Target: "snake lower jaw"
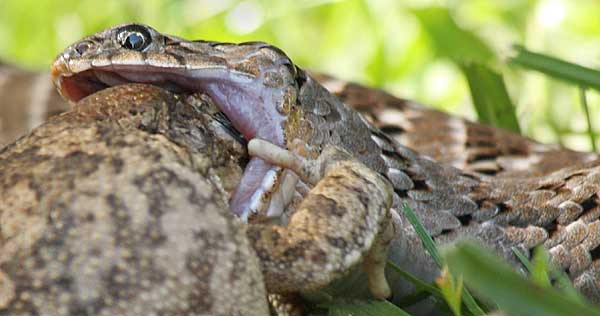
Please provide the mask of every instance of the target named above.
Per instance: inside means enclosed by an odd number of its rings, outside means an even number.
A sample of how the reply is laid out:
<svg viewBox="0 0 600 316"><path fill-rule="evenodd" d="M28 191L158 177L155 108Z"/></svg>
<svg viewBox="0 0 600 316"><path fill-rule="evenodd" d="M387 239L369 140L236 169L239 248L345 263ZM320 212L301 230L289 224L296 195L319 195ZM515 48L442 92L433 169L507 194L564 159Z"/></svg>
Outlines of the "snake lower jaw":
<svg viewBox="0 0 600 316"><path fill-rule="evenodd" d="M268 168L261 177L254 166L247 167L245 173L249 172L242 180L233 194L230 203L230 210L245 222L251 221L257 218L260 220L281 217L294 196L298 182L298 176L289 170L283 168L265 163L261 158L253 158L249 164L264 165ZM253 183L246 183L246 181L253 181Z"/></svg>
<svg viewBox="0 0 600 316"><path fill-rule="evenodd" d="M81 66L78 72L72 72L70 64L63 60L59 60L53 66L53 81L66 99L75 102L105 88L134 82L152 84L176 93L191 93L197 91L202 91L209 95L220 110L224 112L236 130L240 132L247 141L256 138L264 139L278 146L283 146L283 123L286 119L285 115L278 112L276 104L281 98L281 90L274 88L264 88L260 80L250 81L246 78L231 78L212 70L202 74L197 71L185 73L167 72L158 68L138 66L118 66L112 65L100 67ZM293 196L298 178L291 172L257 158L253 158L246 167L241 182L233 194L230 203L231 211L243 220L247 220L250 216L258 214L268 217L279 217Z"/></svg>

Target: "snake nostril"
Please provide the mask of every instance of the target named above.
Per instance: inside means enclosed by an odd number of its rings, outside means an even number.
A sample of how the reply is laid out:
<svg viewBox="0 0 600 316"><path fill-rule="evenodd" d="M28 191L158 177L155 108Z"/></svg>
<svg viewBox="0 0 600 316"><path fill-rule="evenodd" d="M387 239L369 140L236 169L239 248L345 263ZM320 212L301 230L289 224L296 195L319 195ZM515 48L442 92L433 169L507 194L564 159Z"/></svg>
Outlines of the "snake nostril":
<svg viewBox="0 0 600 316"><path fill-rule="evenodd" d="M92 43L88 41L84 41L79 43L74 47L77 52L81 55L83 54L91 48L92 44Z"/></svg>

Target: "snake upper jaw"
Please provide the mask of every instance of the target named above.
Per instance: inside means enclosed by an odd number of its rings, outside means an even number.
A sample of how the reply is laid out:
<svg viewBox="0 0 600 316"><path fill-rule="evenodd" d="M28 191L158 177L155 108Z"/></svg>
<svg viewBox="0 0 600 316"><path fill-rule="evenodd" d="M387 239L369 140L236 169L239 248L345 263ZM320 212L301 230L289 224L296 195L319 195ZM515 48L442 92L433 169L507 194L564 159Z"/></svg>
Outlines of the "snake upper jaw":
<svg viewBox="0 0 600 316"><path fill-rule="evenodd" d="M161 34L152 28L141 24L125 24L108 29L87 37L67 48L53 63L51 74L54 83L63 97L73 102L107 87L128 83L148 83L179 93L207 93L247 141L256 138L265 139L281 147L286 147L284 129L290 104L290 89L294 90L296 69L286 55L276 48L264 43L231 44L201 41L187 41L173 36ZM277 216L290 193L277 193L284 187L290 187L294 177L277 166L270 165L258 158L253 158L246 167L243 177L230 202L232 211L243 219L256 212Z"/></svg>

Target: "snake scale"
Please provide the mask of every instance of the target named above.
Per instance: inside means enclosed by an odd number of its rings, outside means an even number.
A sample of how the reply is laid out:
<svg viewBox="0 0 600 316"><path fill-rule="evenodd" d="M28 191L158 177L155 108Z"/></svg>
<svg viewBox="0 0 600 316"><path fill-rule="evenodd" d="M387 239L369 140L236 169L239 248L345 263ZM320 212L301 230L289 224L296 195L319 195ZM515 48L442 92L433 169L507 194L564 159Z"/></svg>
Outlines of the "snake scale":
<svg viewBox="0 0 600 316"><path fill-rule="evenodd" d="M600 262L598 251L600 243L600 210L597 193L600 188L600 172L597 154L574 152L558 146L540 144L515 134L450 116L392 96L383 92L321 76L317 80L294 64L281 50L264 43L233 44L187 40L164 34L141 24L128 24L115 27L88 37L68 48L54 63L53 76L63 95L72 102L109 86L129 82L152 83L179 93L202 91L210 95L246 139L262 138L304 157L314 159L326 148L334 146L344 149L365 165L387 178L395 191L392 212L396 230L388 258L425 280L432 280L437 274L437 270L402 213L397 212L402 202L408 203L416 212L432 236L441 244L464 237L476 238L487 244L507 259L518 265L511 249L515 247L528 254L533 247L542 245L549 250L553 262L568 272L577 289L593 301L600 301ZM244 189L237 189L232 200L232 211L246 219L258 215L277 216L282 208L279 185L290 182L294 187L299 180L286 170L254 156L246 168ZM393 293L403 293L409 290L403 282L390 278ZM319 81L338 96L333 96ZM241 103L253 110L243 110Z"/></svg>

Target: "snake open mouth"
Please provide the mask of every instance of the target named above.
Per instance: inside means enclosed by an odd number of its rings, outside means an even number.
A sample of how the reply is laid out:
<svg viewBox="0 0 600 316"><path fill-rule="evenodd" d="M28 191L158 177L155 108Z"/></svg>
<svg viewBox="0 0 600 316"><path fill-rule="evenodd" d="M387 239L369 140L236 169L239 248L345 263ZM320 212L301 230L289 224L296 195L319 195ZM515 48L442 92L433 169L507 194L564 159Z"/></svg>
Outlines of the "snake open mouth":
<svg viewBox="0 0 600 316"><path fill-rule="evenodd" d="M128 79L122 76L117 72L113 72L97 69L99 70L89 70L81 72L71 76L63 76L60 82L60 86L63 96L72 101L76 102L85 97L103 89L113 86L134 82L139 82L150 83L161 87L178 94L190 92L184 89L180 86L160 76L145 73L136 75L131 74L135 77ZM155 77L155 80L150 79Z"/></svg>
<svg viewBox="0 0 600 316"><path fill-rule="evenodd" d="M156 85L176 93L190 93L203 92L210 96L223 113L228 117L235 129L239 131L246 140L257 138L263 139L285 148L283 126L286 117L276 109L283 98L283 90L265 86L260 78L254 78L241 74L234 73L221 68L194 70L182 68L169 68L144 65L113 65L97 67L87 63L75 64L59 57L52 67L52 79L64 98L74 102L103 89L113 86L129 83L143 83ZM230 201L230 208L237 215L244 219L253 213L259 212L271 216L279 216L289 199L289 192L281 192L283 187L289 188L297 182L297 177L290 171L271 165L259 158L253 157L246 166L242 179Z"/></svg>

